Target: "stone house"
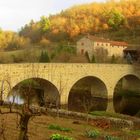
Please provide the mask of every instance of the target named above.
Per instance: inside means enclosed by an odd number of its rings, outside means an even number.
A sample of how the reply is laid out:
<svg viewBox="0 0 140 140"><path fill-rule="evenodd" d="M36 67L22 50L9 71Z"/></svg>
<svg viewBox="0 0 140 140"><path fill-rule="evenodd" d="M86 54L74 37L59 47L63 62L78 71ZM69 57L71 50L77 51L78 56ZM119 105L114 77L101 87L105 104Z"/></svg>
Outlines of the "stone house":
<svg viewBox="0 0 140 140"><path fill-rule="evenodd" d="M110 55L110 57L114 55L114 56L118 56L123 57L124 54L123 53L124 49L126 49L128 45L126 42L112 41L108 39L101 38L89 35L86 36L77 41L76 50L77 48L77 54L79 54L84 55L86 51L87 53L88 51L89 56L92 57L94 53L95 55L99 52L96 51L99 50L103 52L104 51L106 52L109 57Z"/></svg>

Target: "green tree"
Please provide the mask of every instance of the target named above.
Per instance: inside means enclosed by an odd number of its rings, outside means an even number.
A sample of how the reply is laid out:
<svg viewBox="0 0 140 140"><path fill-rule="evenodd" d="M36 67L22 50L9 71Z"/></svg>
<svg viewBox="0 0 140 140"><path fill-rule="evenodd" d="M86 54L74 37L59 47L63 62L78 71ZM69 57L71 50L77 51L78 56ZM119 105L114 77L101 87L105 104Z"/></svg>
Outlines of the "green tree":
<svg viewBox="0 0 140 140"><path fill-rule="evenodd" d="M39 23L40 23L41 29L44 33L45 32L50 28L50 23L49 19L44 16L42 16Z"/></svg>
<svg viewBox="0 0 140 140"><path fill-rule="evenodd" d="M89 63L91 62L88 52L86 50L85 54L85 58L86 57Z"/></svg>
<svg viewBox="0 0 140 140"><path fill-rule="evenodd" d="M39 62L43 62L44 58L44 52L42 50L40 57Z"/></svg>
<svg viewBox="0 0 140 140"><path fill-rule="evenodd" d="M117 30L124 22L124 17L120 12L116 10L112 10L109 14L109 17L108 24L112 29Z"/></svg>
<svg viewBox="0 0 140 140"><path fill-rule="evenodd" d="M39 62L44 62L42 63L49 62L50 62L50 59L48 54L46 50L44 53L42 50L40 57Z"/></svg>
<svg viewBox="0 0 140 140"><path fill-rule="evenodd" d="M111 59L111 63L116 63L116 59L115 55L112 55Z"/></svg>
<svg viewBox="0 0 140 140"><path fill-rule="evenodd" d="M42 33L41 28L39 22L34 23L34 22L31 21L29 24L27 24L20 30L19 35L25 37L25 38L29 38L30 39L32 44L38 43L42 38Z"/></svg>
<svg viewBox="0 0 140 140"><path fill-rule="evenodd" d="M48 54L46 50L44 53L44 61L46 62L50 62L50 59Z"/></svg>
<svg viewBox="0 0 140 140"><path fill-rule="evenodd" d="M93 54L91 59L91 63L96 63L96 60L94 54Z"/></svg>

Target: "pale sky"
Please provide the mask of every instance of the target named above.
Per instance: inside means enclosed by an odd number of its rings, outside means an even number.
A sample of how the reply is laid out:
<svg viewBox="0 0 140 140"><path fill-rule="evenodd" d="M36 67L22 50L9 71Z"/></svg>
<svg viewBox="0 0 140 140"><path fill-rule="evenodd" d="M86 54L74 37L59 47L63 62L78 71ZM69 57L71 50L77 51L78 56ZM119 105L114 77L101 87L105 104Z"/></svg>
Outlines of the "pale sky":
<svg viewBox="0 0 140 140"><path fill-rule="evenodd" d="M59 12L74 5L79 4L94 2L103 2L107 0L0 0L0 27L4 30L11 30L18 31L18 30L32 19L36 21L37 20L39 20L42 15L47 16L50 14L54 14Z"/></svg>

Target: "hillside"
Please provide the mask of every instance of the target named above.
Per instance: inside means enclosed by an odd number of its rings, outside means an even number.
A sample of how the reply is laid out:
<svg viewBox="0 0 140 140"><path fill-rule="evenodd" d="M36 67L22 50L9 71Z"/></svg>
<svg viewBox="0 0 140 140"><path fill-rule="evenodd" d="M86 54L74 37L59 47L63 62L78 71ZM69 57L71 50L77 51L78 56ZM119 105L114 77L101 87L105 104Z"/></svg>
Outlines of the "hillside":
<svg viewBox="0 0 140 140"><path fill-rule="evenodd" d="M105 3L94 3L81 5L72 7L58 14L49 16L48 18L44 17L41 18L40 21L36 22L32 21L21 29L20 34L21 36L28 37L30 38L32 42L36 42L41 41L42 43L42 38L47 40L51 42L58 41L74 41L80 36L84 34L88 33L103 37L109 38L113 40L120 40L127 41L134 44L140 43L140 1L138 0L122 0L119 2L115 2L111 0Z"/></svg>
<svg viewBox="0 0 140 140"><path fill-rule="evenodd" d="M6 31L0 30L0 49L2 54L0 58L0 63L23 62L28 62L29 59L25 59L25 55L24 52L32 53L34 57L31 57L31 62L38 62L41 54L41 50L47 51L49 57L51 62L88 62L87 58L81 58L81 56L76 56L76 52L74 47L68 47L71 46L75 46L77 40L86 34L90 34L99 37L103 37L112 40L121 41L125 41L131 44L136 44L139 48L140 40L140 0L120 0L120 2L115 2L115 0L109 0L105 3L93 3L74 6L59 13L55 15L51 15L48 17L42 16L39 21L36 22L32 20L24 26L23 26L19 32ZM21 50L21 54L10 52L8 51L15 51ZM39 49L39 52L35 51Z"/></svg>

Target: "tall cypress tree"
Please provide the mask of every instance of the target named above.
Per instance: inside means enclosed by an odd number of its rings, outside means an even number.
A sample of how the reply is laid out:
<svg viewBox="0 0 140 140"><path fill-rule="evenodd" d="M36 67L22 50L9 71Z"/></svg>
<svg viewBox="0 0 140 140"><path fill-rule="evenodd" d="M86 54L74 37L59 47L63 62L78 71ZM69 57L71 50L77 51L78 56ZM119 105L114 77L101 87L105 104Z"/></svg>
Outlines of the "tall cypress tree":
<svg viewBox="0 0 140 140"><path fill-rule="evenodd" d="M46 62L50 62L50 59L46 50L44 53L44 61Z"/></svg>
<svg viewBox="0 0 140 140"><path fill-rule="evenodd" d="M43 61L44 57L43 59L44 53L42 50L39 60L39 62L43 62Z"/></svg>
<svg viewBox="0 0 140 140"><path fill-rule="evenodd" d="M92 56L91 63L96 63L96 60L94 54Z"/></svg>
<svg viewBox="0 0 140 140"><path fill-rule="evenodd" d="M50 62L50 59L46 50L44 53L42 50L40 57L39 62L44 62L42 63L49 62Z"/></svg>

